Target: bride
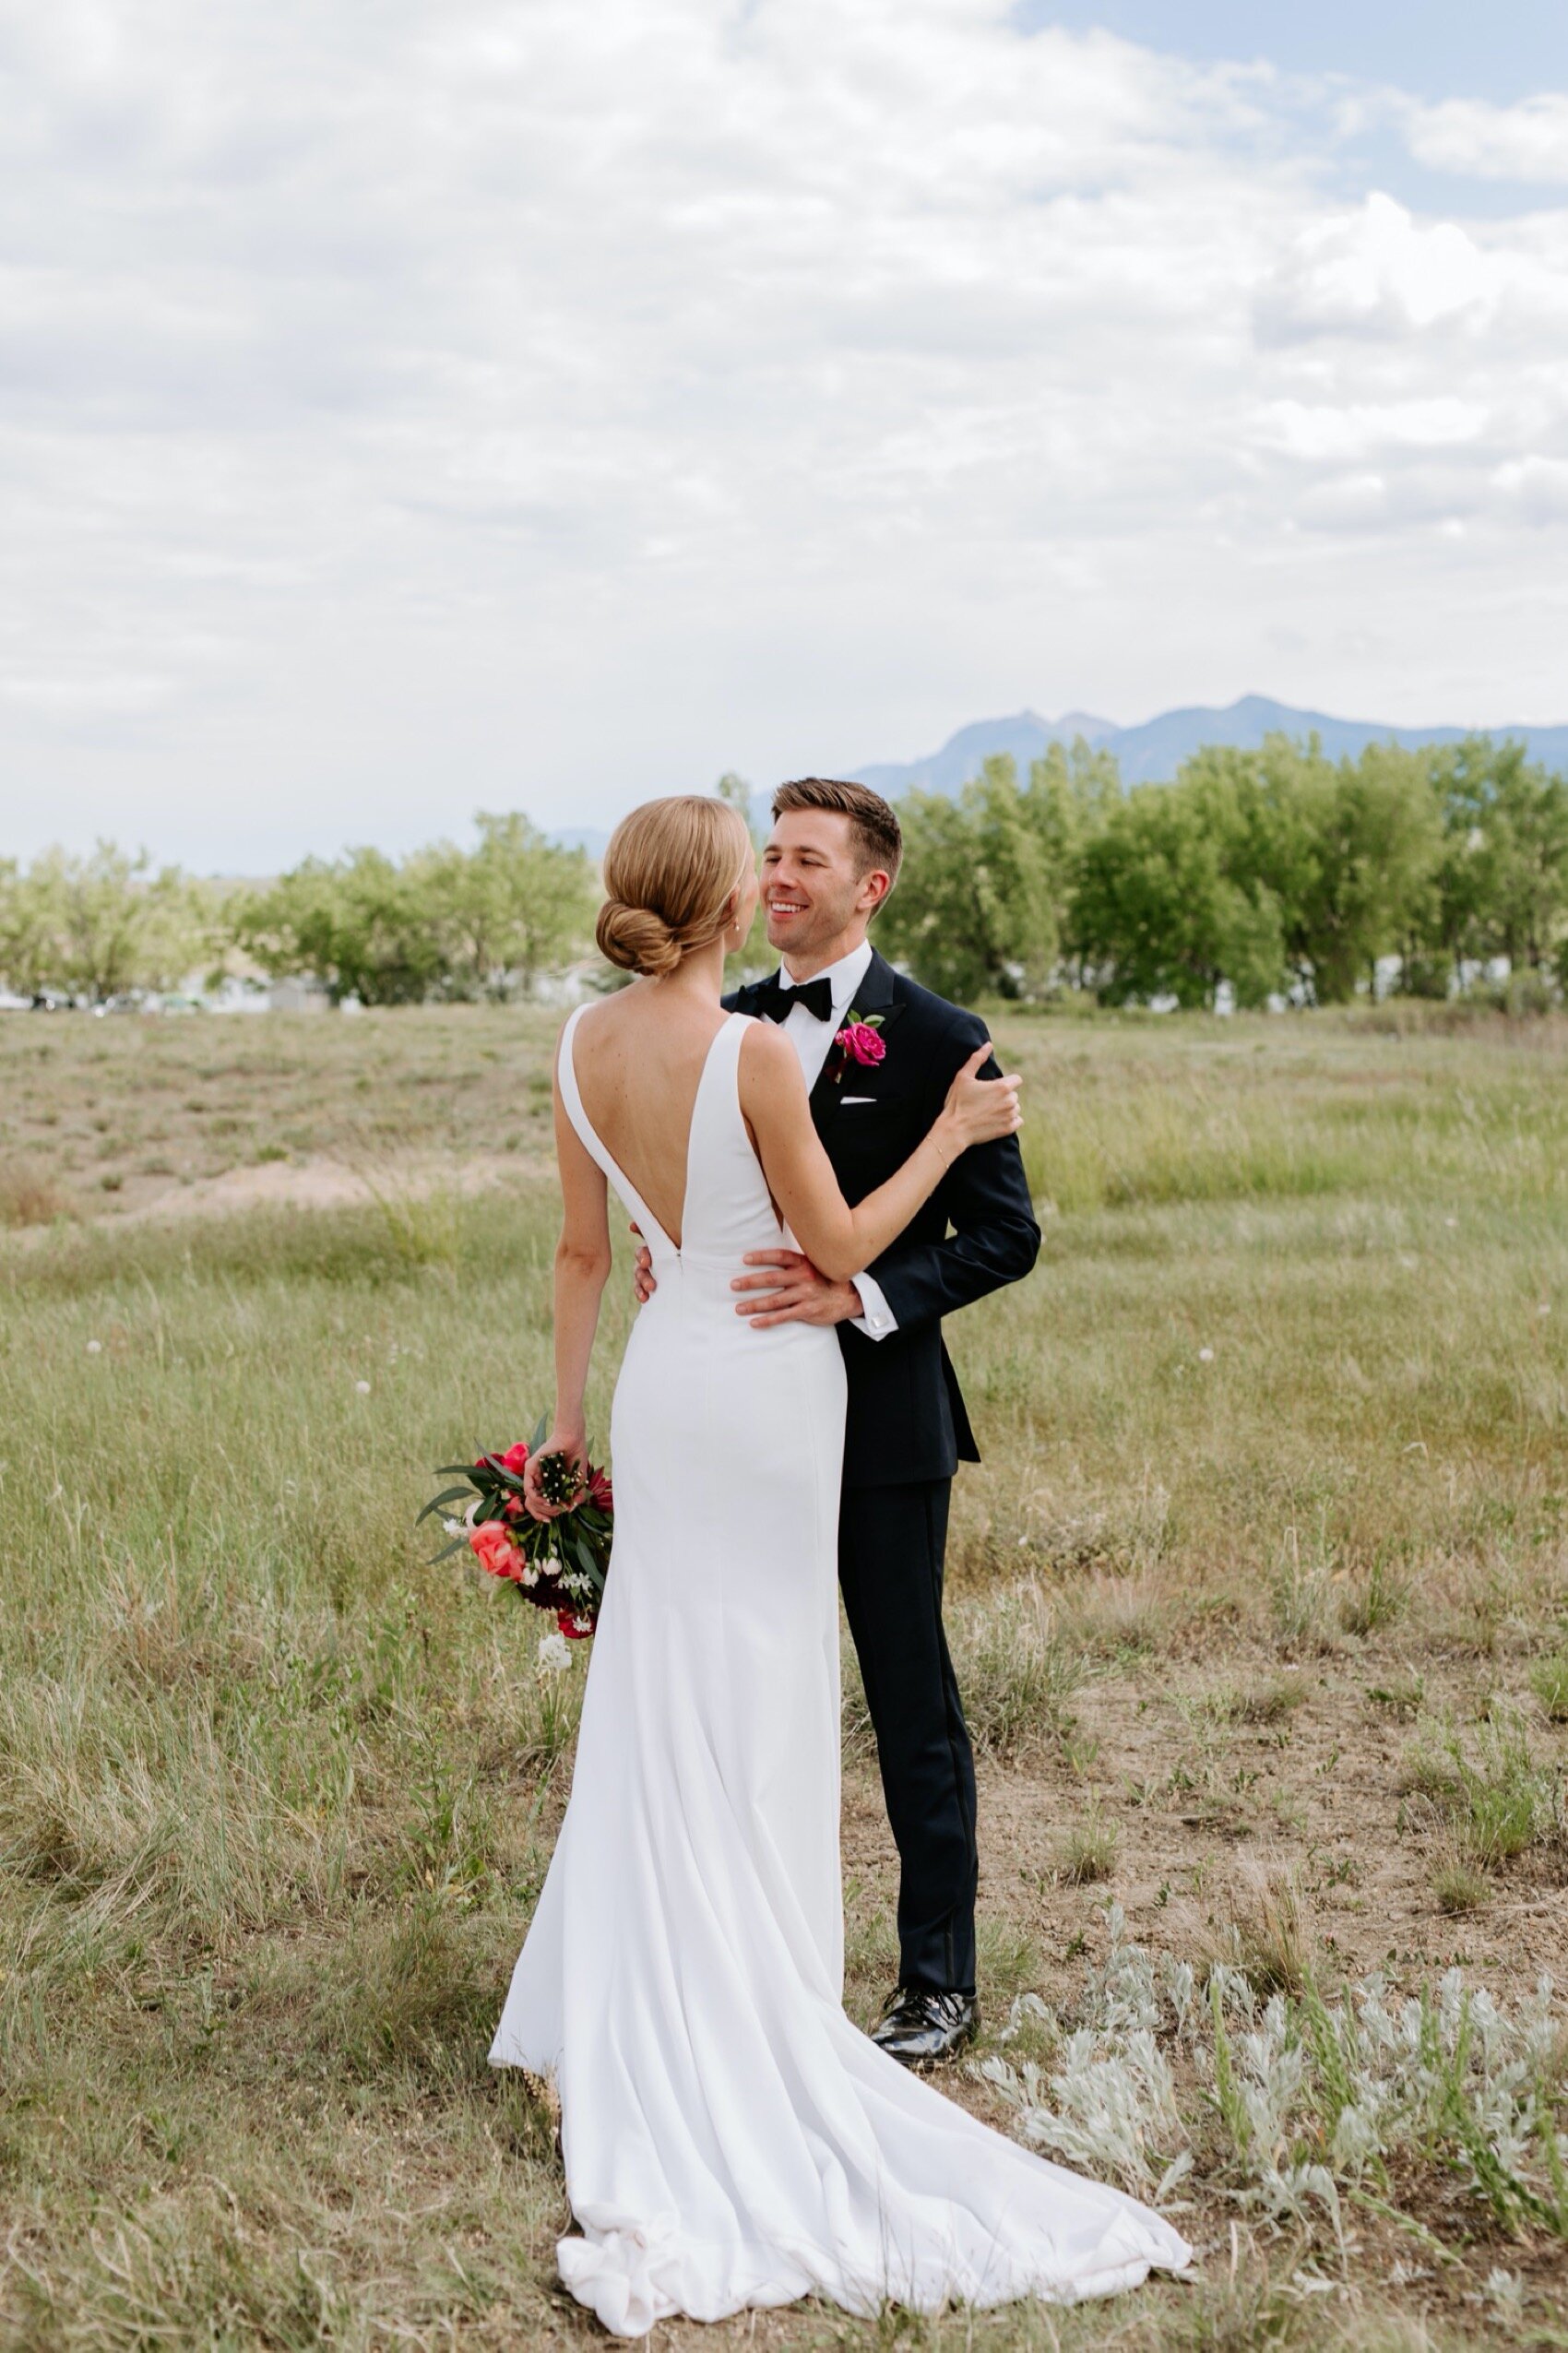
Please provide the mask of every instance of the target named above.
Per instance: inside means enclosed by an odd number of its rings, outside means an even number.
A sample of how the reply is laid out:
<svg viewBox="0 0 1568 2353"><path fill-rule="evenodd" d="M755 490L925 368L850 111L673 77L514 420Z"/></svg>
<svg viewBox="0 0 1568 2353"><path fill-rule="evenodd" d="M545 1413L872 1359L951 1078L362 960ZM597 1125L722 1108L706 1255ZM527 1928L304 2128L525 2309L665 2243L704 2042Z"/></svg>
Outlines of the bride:
<svg viewBox="0 0 1568 2353"><path fill-rule="evenodd" d="M758 895L751 840L738 814L719 801L682 795L644 804L618 826L606 855L600 947L636 984L569 1017L557 1050L554 1123L565 1216L555 1261L556 1418L544 1449L586 1458L583 1393L611 1254L607 1189L612 1185L650 1246L658 1288L632 1332L612 1405L615 1549L586 1691L570 1804L490 2057L558 2079L567 2191L580 2232L557 2247L563 2282L615 2335L636 2337L671 2314L707 2321L818 2293L854 2311L1107 2295L1190 2260L1188 2246L1157 2214L994 2134L875 2047L843 2014L836 1530L846 1396L841 1352L832 1329L790 1322L759 1332L738 1312L731 1281L746 1252L778 1248L785 1230L826 1275L849 1279L891 1243L963 1150L1017 1127L1017 1081L979 1079L983 1045L956 1078L936 1123L889 1182L849 1208L814 1128L796 1050L774 1025L721 1009L723 957L747 937Z"/></svg>

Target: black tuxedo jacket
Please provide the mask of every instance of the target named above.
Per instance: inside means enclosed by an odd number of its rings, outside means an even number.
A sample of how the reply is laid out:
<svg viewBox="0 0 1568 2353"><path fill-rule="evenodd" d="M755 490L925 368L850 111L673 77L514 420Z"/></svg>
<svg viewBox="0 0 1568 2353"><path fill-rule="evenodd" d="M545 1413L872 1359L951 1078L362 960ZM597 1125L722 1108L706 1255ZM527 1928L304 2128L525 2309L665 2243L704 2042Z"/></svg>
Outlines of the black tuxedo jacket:
<svg viewBox="0 0 1568 2353"><path fill-rule="evenodd" d="M881 1287L898 1329L874 1341L848 1324L838 1327L848 1379L845 1485L873 1486L951 1479L959 1460L979 1460L970 1421L942 1335L941 1318L1031 1271L1040 1241L1016 1138L1004 1138L964 1152L897 1242L867 1270ZM873 1066L847 1064L832 1049L810 1099L813 1118L846 1197L853 1205L882 1184L910 1154L937 1116L956 1072L989 1034L982 1021L902 976L874 952L851 1009L862 1017L880 1013L885 1059ZM730 1009L754 1012L759 987L753 984L724 1000ZM999 1075L993 1059L982 1066L987 1076Z"/></svg>

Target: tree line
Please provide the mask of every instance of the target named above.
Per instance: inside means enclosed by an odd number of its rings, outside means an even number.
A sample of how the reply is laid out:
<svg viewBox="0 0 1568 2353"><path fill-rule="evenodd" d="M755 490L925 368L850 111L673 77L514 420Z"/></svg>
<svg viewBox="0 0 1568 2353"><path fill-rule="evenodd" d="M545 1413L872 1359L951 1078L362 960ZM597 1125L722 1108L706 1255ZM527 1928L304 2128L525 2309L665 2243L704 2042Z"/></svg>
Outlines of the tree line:
<svg viewBox="0 0 1568 2353"><path fill-rule="evenodd" d="M600 895L596 872L587 853L555 845L524 815L480 814L473 848L441 842L398 861L374 849L354 849L335 862L311 858L269 883L252 886L202 882L103 843L87 858L50 851L26 870L0 859L0 985L30 997L52 992L94 1003L178 989L196 974L216 980L228 969L313 980L337 1004L350 998L371 1005L528 996L542 974L563 969L587 951Z"/></svg>
<svg viewBox="0 0 1568 2353"><path fill-rule="evenodd" d="M1104 1003L1211 1005L1225 988L1239 1005L1342 1002L1379 981L1412 994L1445 995L1506 957L1515 995L1539 1004L1568 989L1568 779L1528 761L1521 745L1478 737L1429 752L1375 744L1351 761L1281 735L1256 751L1205 747L1170 782L1123 790L1113 757L1084 743L1055 745L1021 778L1011 757L993 757L956 797L914 791L898 803L908 850L900 885L876 923L884 952L944 995L1041 999L1068 989L1091 992ZM303 862L264 885L207 884L104 844L86 859L50 851L27 869L0 858L0 987L96 1002L178 988L198 970L312 979L335 1001L383 1004L518 997L590 955L600 879L585 851L562 849L520 814L480 814L471 848L442 842L397 861L371 848ZM748 788L728 774L716 789L750 814ZM741 960L759 964L766 953L759 930Z"/></svg>
<svg viewBox="0 0 1568 2353"><path fill-rule="evenodd" d="M878 923L883 949L946 995L1042 997L1067 986L1091 990L1107 1004L1172 1001L1185 1007L1211 1005L1226 985L1239 1005L1343 1002L1379 980L1407 993L1442 996L1476 980L1493 958L1509 959L1515 995L1543 1002L1568 987L1568 779L1530 762L1519 743L1479 737L1427 751L1374 743L1355 759L1329 760L1316 743L1275 736L1256 750L1206 746L1182 766L1173 782L1123 790L1112 758L1084 744L1051 747L1021 781L1011 757L992 757L956 798L914 791L898 803L907 846L905 877Z"/></svg>

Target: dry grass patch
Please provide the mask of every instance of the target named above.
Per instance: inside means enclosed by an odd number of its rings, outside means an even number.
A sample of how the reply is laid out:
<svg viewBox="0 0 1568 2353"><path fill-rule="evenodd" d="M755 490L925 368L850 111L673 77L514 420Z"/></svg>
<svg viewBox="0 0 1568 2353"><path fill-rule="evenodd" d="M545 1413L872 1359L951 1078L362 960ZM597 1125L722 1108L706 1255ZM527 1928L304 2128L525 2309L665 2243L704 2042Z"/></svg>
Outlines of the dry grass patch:
<svg viewBox="0 0 1568 2353"><path fill-rule="evenodd" d="M15 1162L0 1165L0 1226L17 1229L46 1225L56 1219L75 1214L71 1195L41 1166Z"/></svg>

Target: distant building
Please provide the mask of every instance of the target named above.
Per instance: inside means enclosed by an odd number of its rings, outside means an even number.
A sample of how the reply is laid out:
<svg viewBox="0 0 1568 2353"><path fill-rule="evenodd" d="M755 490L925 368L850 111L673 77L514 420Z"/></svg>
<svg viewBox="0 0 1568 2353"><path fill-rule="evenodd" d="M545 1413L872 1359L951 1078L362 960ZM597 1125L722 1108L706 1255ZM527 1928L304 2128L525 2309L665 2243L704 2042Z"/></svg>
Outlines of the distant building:
<svg viewBox="0 0 1568 2353"><path fill-rule="evenodd" d="M330 1010L330 998L325 984L314 976L291 976L273 981L267 993L267 1002L269 1010L279 1012L321 1013Z"/></svg>

